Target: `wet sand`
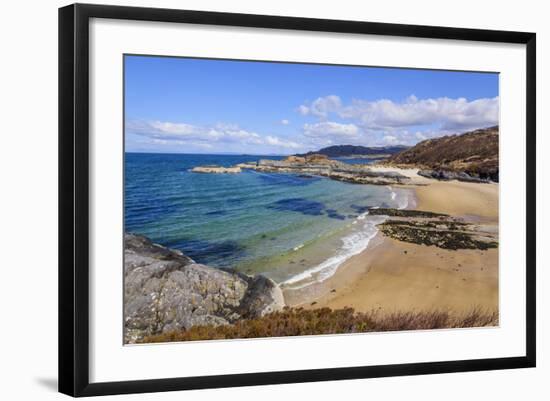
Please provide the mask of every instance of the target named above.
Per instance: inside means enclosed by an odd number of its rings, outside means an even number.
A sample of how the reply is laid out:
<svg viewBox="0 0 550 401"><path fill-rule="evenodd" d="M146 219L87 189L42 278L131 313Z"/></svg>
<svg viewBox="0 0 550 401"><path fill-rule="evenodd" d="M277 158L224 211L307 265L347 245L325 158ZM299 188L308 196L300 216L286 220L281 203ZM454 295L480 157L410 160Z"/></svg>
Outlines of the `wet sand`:
<svg viewBox="0 0 550 401"><path fill-rule="evenodd" d="M285 290L285 300L288 305L310 308L329 307L334 309L352 307L359 311L379 310L388 312L399 311L416 311L449 310L455 313L462 313L477 307L490 311L498 310L498 249L480 250L447 250L435 247L402 242L385 237L380 232L366 250L346 261L332 277L319 285L297 291ZM436 181L417 176L413 171L408 171L420 186L413 186L418 201L415 209L443 213L481 221L485 224L498 226L498 184L485 184Z"/></svg>

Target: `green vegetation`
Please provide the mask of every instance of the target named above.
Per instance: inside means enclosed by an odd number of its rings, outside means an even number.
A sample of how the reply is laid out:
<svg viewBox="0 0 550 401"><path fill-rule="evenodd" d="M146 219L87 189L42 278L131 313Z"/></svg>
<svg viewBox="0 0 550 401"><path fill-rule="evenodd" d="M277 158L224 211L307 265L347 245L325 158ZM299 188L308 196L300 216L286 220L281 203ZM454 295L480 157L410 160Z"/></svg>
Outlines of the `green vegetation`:
<svg viewBox="0 0 550 401"><path fill-rule="evenodd" d="M353 308L347 308L336 310L325 308L308 310L301 308L286 308L284 310L272 313L260 318L239 321L232 325L212 326L214 325L195 326L187 330L169 332L146 337L142 341L143 343L222 339L252 338L351 333L376 332L406 330L418 330L494 326L498 325L498 313L475 308L464 314L453 314L448 311L383 313L379 310L366 313L356 313Z"/></svg>

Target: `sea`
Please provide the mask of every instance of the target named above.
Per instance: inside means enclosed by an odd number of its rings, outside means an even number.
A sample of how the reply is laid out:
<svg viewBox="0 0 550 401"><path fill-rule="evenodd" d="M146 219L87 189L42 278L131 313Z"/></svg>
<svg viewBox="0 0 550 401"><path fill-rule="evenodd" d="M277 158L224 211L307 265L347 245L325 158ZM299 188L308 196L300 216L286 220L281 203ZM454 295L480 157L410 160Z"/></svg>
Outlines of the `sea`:
<svg viewBox="0 0 550 401"><path fill-rule="evenodd" d="M410 192L404 189L375 185L363 185L341 182L322 177L285 173L267 173L245 170L238 174L202 174L189 171L195 166L208 165L227 166L264 159L282 159L284 156L125 153L125 231L147 236L156 243L180 250L197 262L220 268L233 269L248 274L262 273L288 289L296 289L326 280L350 257L365 250L377 231L376 225L383 221L383 216L369 216L368 209L377 207L406 208L410 201ZM353 162L368 164L374 160L361 159Z"/></svg>

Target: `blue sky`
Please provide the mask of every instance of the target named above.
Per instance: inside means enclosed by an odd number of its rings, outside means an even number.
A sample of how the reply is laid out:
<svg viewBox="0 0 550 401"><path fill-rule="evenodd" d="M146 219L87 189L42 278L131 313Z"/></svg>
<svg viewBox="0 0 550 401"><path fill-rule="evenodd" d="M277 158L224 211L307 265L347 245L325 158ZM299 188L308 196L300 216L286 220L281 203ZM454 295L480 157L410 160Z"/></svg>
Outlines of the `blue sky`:
<svg viewBox="0 0 550 401"><path fill-rule="evenodd" d="M412 145L425 139L498 124L498 74L365 67L215 60L141 56L125 56L125 131L126 151L180 153L218 153L285 154L299 153L331 145L350 144L369 146L382 146L400 144Z"/></svg>

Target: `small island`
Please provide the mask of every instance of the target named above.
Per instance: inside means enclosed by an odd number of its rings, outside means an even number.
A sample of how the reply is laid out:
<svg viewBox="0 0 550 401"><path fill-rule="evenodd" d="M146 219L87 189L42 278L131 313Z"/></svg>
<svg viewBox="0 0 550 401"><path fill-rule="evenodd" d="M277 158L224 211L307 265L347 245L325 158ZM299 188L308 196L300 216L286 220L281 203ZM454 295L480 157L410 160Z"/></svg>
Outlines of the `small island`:
<svg viewBox="0 0 550 401"><path fill-rule="evenodd" d="M207 165L209 166L199 166L195 167L191 170L192 172L201 173L225 174L234 174L239 173L241 172L241 168L237 166L230 167L226 167L211 165Z"/></svg>
<svg viewBox="0 0 550 401"><path fill-rule="evenodd" d="M256 162L240 163L231 167L207 166L198 166L191 169L192 172L217 174L220 173L239 173L246 169L268 173L291 173L303 175L312 175L324 177L339 181L360 184L387 185L410 183L410 178L396 171L384 171L373 168L366 164L350 164L340 161L328 158L328 156L317 153L304 156L291 155L282 160L261 159Z"/></svg>

